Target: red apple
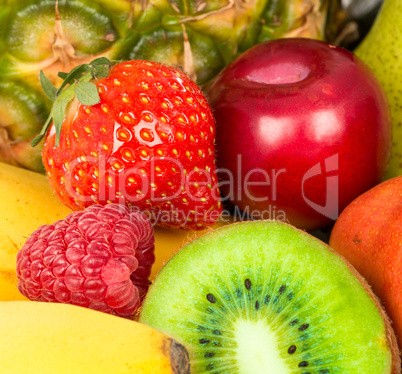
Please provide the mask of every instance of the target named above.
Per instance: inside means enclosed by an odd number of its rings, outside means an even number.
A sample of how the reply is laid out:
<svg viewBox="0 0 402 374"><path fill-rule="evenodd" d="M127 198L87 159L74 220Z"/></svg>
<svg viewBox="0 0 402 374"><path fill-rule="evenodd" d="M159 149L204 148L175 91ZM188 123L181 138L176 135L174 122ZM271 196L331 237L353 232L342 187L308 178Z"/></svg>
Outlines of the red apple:
<svg viewBox="0 0 402 374"><path fill-rule="evenodd" d="M376 78L366 65L350 52L324 42L305 39L281 39L257 45L243 54L220 74L209 90L209 97L217 122L217 158L222 184L221 190L224 199L228 199L243 211L250 213L253 218L263 218L284 219L301 228L310 230L320 228L334 221L342 210L355 198L381 181L389 159L391 143L391 126L388 106L385 95Z"/></svg>
<svg viewBox="0 0 402 374"><path fill-rule="evenodd" d="M392 320L394 329L397 335L400 347L402 348L402 176L388 180L373 188L357 198L342 212L333 229L330 239L330 246L346 258L366 279L383 303L388 314Z"/></svg>

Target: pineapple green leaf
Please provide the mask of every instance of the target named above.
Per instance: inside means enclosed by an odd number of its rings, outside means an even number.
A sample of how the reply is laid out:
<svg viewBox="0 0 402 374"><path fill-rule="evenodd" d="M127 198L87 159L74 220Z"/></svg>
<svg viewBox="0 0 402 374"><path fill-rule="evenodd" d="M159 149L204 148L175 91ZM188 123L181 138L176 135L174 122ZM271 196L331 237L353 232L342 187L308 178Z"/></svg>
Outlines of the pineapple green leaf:
<svg viewBox="0 0 402 374"><path fill-rule="evenodd" d="M40 82L43 90L46 95L50 100L55 101L57 94L57 89L50 81L45 75L41 69L40 74Z"/></svg>
<svg viewBox="0 0 402 374"><path fill-rule="evenodd" d="M81 81L75 86L75 93L78 100L81 104L90 106L96 104L100 102L100 99L98 91L96 86L94 83Z"/></svg>

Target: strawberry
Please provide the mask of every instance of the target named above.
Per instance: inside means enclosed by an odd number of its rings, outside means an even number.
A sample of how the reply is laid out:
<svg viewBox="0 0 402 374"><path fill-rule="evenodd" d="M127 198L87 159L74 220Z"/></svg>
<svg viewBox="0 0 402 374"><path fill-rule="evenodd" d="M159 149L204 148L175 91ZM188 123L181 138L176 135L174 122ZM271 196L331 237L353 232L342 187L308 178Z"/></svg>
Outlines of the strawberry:
<svg viewBox="0 0 402 374"><path fill-rule="evenodd" d="M100 58L87 65L81 65L67 74L59 74L65 80L58 91L41 72L42 86L49 97L55 101L52 112L54 125L49 130L51 119L47 122L39 136L33 140L35 145L47 132L43 153L43 160L51 185L59 199L73 210L80 210L92 204L120 203L136 207L147 214L153 221L163 226L190 229L202 229L215 223L221 212L214 157L215 124L209 105L198 86L180 70L158 63L138 60L119 63L111 67L107 58Z"/></svg>

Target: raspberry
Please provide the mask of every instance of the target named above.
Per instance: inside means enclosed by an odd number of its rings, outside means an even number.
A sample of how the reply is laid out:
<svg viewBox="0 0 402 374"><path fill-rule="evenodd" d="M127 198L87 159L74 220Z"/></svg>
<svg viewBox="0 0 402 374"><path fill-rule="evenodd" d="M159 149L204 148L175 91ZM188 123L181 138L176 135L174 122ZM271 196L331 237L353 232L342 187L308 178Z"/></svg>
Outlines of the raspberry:
<svg viewBox="0 0 402 374"><path fill-rule="evenodd" d="M153 228L150 222L142 213L129 211L127 207L116 204L109 204L105 206L93 205L82 211L72 213L65 218L50 225L42 225L31 235L17 255L17 265L18 289L23 295L32 300L38 301L67 303L85 307L125 317L131 316L139 306L148 289L149 284L148 280L154 260L154 241Z"/></svg>

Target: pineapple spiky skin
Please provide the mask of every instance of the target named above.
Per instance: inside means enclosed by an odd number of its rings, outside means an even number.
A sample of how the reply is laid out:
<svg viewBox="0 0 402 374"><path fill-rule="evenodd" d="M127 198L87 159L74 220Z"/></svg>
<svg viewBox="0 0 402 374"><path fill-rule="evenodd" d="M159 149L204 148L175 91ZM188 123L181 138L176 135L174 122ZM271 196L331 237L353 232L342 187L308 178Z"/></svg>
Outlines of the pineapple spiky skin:
<svg viewBox="0 0 402 374"><path fill-rule="evenodd" d="M284 37L304 37L323 39L330 5L338 0L113 0L0 0L0 160L37 171L43 172L40 147L32 149L29 142L40 130L49 112L50 104L40 88L39 71L43 70L53 83L59 84L58 71L68 71L76 65L89 62L95 57L105 56L112 60L141 59L160 62L180 67L201 85L211 80L229 63L242 52L256 44L268 40Z"/></svg>

